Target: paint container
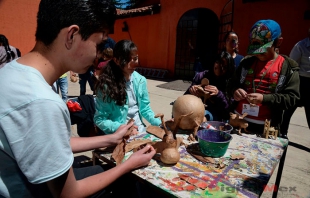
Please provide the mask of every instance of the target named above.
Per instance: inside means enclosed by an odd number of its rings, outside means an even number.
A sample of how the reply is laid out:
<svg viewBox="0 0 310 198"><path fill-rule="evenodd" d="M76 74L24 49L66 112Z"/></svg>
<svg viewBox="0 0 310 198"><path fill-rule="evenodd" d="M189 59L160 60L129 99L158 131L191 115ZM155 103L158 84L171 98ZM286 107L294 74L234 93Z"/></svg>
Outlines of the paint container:
<svg viewBox="0 0 310 198"><path fill-rule="evenodd" d="M218 158L216 157L222 157L226 152L230 142L232 140L232 136L228 133L221 131L209 129L202 129L197 132L197 135L200 148L201 152L207 156Z"/></svg>

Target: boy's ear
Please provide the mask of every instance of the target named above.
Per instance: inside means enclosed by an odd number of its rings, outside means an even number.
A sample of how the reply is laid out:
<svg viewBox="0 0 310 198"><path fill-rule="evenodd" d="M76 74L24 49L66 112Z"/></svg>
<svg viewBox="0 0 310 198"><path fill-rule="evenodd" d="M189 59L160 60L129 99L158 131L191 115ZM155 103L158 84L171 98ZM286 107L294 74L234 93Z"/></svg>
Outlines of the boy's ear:
<svg viewBox="0 0 310 198"><path fill-rule="evenodd" d="M74 37L78 34L79 30L79 26L75 25L72 25L68 27L67 32L65 45L68 50L71 49L72 45L74 41Z"/></svg>
<svg viewBox="0 0 310 198"><path fill-rule="evenodd" d="M276 44L275 45L276 48L279 48L283 41L283 37L279 37L277 40Z"/></svg>

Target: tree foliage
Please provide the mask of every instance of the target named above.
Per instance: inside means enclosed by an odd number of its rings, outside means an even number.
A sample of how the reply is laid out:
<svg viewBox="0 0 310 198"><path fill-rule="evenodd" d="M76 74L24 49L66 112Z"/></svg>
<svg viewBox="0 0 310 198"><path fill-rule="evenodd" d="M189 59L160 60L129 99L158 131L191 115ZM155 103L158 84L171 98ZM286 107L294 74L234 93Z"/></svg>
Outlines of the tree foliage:
<svg viewBox="0 0 310 198"><path fill-rule="evenodd" d="M129 9L133 8L138 1L139 0L113 0L113 1L115 4L116 8L121 9Z"/></svg>

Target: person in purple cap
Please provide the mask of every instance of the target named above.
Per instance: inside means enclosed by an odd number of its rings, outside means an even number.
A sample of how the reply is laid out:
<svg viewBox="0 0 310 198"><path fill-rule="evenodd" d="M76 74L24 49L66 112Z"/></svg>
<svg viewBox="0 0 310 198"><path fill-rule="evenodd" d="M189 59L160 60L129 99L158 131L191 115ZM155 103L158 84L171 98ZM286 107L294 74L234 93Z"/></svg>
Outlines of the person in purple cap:
<svg viewBox="0 0 310 198"><path fill-rule="evenodd" d="M258 134L263 134L264 128L265 120L271 120L271 126L280 131L280 125L282 122L282 117L284 110L288 109L296 104L300 97L299 88L299 77L298 72L299 68L297 63L293 60L286 56L277 54L275 50L277 48L282 44L283 39L281 35L281 29L278 23L273 20L260 20L253 25L250 32L249 39L250 43L247 52L248 55L241 62L232 80L230 91L237 104L233 111L238 114L248 113L248 115L244 118L249 124L247 131Z"/></svg>

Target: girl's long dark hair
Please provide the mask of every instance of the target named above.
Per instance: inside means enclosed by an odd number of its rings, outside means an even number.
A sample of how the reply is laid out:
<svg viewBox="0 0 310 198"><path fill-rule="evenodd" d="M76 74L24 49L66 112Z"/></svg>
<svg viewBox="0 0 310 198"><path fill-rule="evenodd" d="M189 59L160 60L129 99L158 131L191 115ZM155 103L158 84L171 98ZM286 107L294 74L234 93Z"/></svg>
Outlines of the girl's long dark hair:
<svg viewBox="0 0 310 198"><path fill-rule="evenodd" d="M4 35L0 34L0 42L4 47L7 54L6 59L7 62L9 62L14 59L15 59L15 55L16 56L14 52L11 50L8 40Z"/></svg>
<svg viewBox="0 0 310 198"><path fill-rule="evenodd" d="M232 57L228 52L224 51L220 55L217 60L220 60L222 63L222 59L225 59L227 63L226 73L223 76L223 86L224 86L223 90L222 90L227 100L229 105L231 106L233 103L233 97L229 95L230 91L229 90L231 86L231 81L236 69L235 67L235 63L233 58Z"/></svg>
<svg viewBox="0 0 310 198"><path fill-rule="evenodd" d="M99 77L97 82L95 86L96 93L98 96L98 91L102 92L102 97L104 101L108 102L115 101L117 105L122 106L126 103L126 99L127 95L126 90L126 83L123 72L123 68L131 61L131 52L134 50L138 50L136 46L132 41L128 40L122 40L117 42L113 50L113 59L109 61ZM116 65L115 59L118 63Z"/></svg>
<svg viewBox="0 0 310 198"><path fill-rule="evenodd" d="M219 77L216 77L215 73L214 75L214 65L213 68L208 71L209 76L207 77L212 78L220 78L224 80L225 81L232 77L235 71L235 65L234 60L231 55L227 52L226 51L222 51L216 58L215 63L222 64L223 64L223 59L225 59L227 64L226 69L226 73L223 75Z"/></svg>
<svg viewBox="0 0 310 198"><path fill-rule="evenodd" d="M226 59L227 64L226 73L224 75L226 80L230 79L233 75L235 71L235 63L233 57L227 52L223 51L217 60L222 61L222 59Z"/></svg>
<svg viewBox="0 0 310 198"><path fill-rule="evenodd" d="M226 67L226 73L220 76L216 76L214 73L214 68L213 68L206 73L205 77L209 79L210 83L212 83L216 82L216 87L224 93L228 92L227 91L227 84L230 82L233 75L235 71L235 67L234 60L231 55L227 52L224 51L220 53L222 54L217 55L217 57L215 63L221 64L225 63L223 61L223 59L225 59L227 64Z"/></svg>

